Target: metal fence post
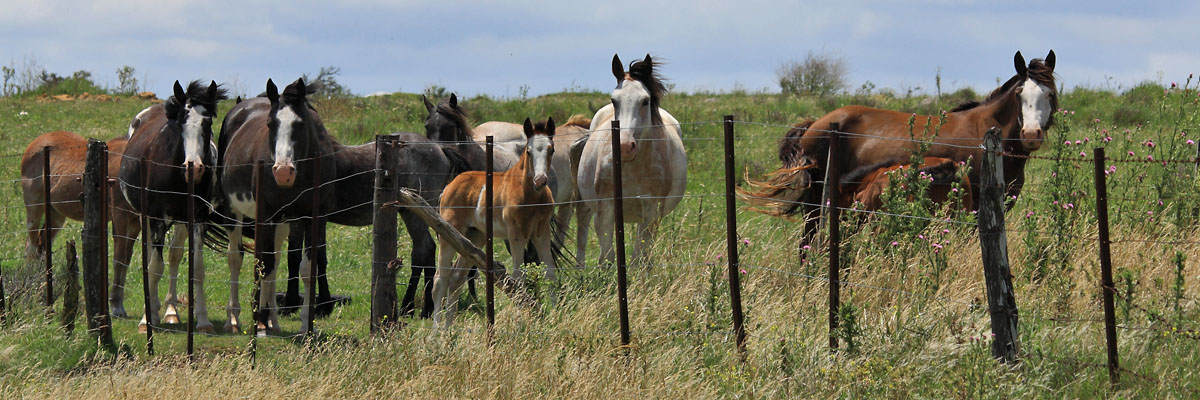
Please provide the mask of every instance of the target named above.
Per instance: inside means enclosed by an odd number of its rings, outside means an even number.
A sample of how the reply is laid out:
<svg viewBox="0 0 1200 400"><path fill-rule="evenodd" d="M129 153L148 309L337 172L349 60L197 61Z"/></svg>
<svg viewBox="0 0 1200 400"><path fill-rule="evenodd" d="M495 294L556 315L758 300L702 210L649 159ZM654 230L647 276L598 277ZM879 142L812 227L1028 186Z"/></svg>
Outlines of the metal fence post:
<svg viewBox="0 0 1200 400"><path fill-rule="evenodd" d="M195 361L194 352L195 299L194 284L195 280L194 271L196 267L195 259L196 259L194 240L195 207L194 202L194 180L190 178L193 176L193 166L192 162L188 162L186 167L187 185L187 220L188 242L188 259L189 263L188 276L188 320L186 328L187 336L187 353L189 361Z"/></svg>
<svg viewBox="0 0 1200 400"><path fill-rule="evenodd" d="M309 236L309 250L308 264L309 276L305 284L308 288L307 295L307 306L306 335L312 340L315 316L314 312L315 304L317 265L319 258L316 253L324 250L318 248L317 240L321 229L320 202L319 193L321 189L321 155L317 154L313 160L313 166L311 220ZM320 246L326 246L323 242Z"/></svg>
<svg viewBox="0 0 1200 400"><path fill-rule="evenodd" d="M494 318L494 291L495 279L492 269L494 265L494 208L493 188L494 170L494 139L493 135L487 135L486 140L485 199L485 214L486 256L486 264L484 268L486 279L486 287L485 291L487 324L489 341L490 344L493 336ZM518 259L513 262L520 262Z"/></svg>
<svg viewBox="0 0 1200 400"><path fill-rule="evenodd" d="M613 195L615 227L614 239L616 248L618 299L621 345L626 348L630 343L630 334L627 298L627 284L623 203L622 168L620 142L620 124L618 120L613 120L611 124L611 147L613 163Z"/></svg>
<svg viewBox="0 0 1200 400"><path fill-rule="evenodd" d="M841 156L841 136L839 130L841 126L837 123L831 123L829 135L829 156L826 166L826 180L824 184L826 202L823 206L827 207L827 221L829 233L828 254L829 263L828 267L829 289L828 303L829 309L829 344L832 351L840 348L837 336L840 315L840 210L838 206L840 195L839 182L841 178L840 164Z"/></svg>
<svg viewBox="0 0 1200 400"><path fill-rule="evenodd" d="M735 200L735 175L734 164L735 160L734 143L734 128L733 115L725 115L724 120L725 146L725 191L727 226L727 242L728 274L733 327L739 353L744 361L746 354L746 333L743 321L740 281L740 264L738 250L736 207Z"/></svg>
<svg viewBox="0 0 1200 400"><path fill-rule="evenodd" d="M1101 271L1101 283L1105 325L1105 333L1107 345L1107 363L1111 383L1115 385L1119 382L1119 372L1117 338L1114 304L1114 296L1115 288L1113 283L1108 216L1107 201L1107 193L1105 173L1105 157L1104 148L1098 146L1094 151L1094 178L1096 194L1097 214L1099 241L1099 252Z"/></svg>
<svg viewBox="0 0 1200 400"><path fill-rule="evenodd" d="M43 155L43 176L42 176L44 200L44 206L43 247L45 270L45 304L49 316L53 311L53 281L52 258L52 211L50 167L51 169L51 146L44 146L42 151Z"/></svg>
<svg viewBox="0 0 1200 400"><path fill-rule="evenodd" d="M256 245L254 249L253 268L254 289L252 299L252 335L250 344L251 360L251 369L255 368L256 364L257 339L259 335L259 323L262 313L260 300L262 287L262 253L261 246ZM265 216L261 201L261 177L265 165L263 160L256 160L255 167L252 177L254 188L255 209L254 224L254 240L257 245L262 235L262 221ZM240 229L239 225L235 223L235 229ZM240 244L233 244L239 246L238 252L241 251ZM263 317L261 321L267 321Z"/></svg>
<svg viewBox="0 0 1200 400"><path fill-rule="evenodd" d="M144 313L146 320L147 355L154 356L153 326L152 322L153 320L148 269L149 261L149 256L151 248L150 244L151 236L149 232L149 216L144 212L139 214L142 237L142 282L144 298ZM141 182L140 201L141 206L144 210L148 202L148 186L149 182L148 173L148 165L147 158L140 158L140 180Z"/></svg>

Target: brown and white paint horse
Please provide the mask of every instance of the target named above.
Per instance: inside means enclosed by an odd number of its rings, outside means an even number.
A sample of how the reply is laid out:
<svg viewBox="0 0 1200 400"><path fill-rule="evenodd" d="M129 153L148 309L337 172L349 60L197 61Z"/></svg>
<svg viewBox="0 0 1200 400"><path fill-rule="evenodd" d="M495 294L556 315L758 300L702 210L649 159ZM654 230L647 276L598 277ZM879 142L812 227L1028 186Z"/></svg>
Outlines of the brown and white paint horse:
<svg viewBox="0 0 1200 400"><path fill-rule="evenodd" d="M577 183L582 203L580 219L586 221L593 216L599 242L601 263L613 263L614 206L611 201L614 187L613 176L614 157L621 157L624 199L623 204L625 222L639 224L632 259L640 263L651 244L660 219L667 215L681 202L687 183L687 159L681 137L679 122L659 105L666 89L656 71L656 64L648 54L643 60L633 62L627 73L618 56L613 55L612 72L618 84L611 94L612 102L599 110L593 118L589 130L594 132L583 148L577 172ZM582 265L586 257L587 223L578 226L576 257ZM613 120L620 121L619 144L621 153L613 155L610 128Z"/></svg>
<svg viewBox="0 0 1200 400"><path fill-rule="evenodd" d="M747 180L751 190L738 190L743 199L773 215L790 216L803 212L806 218L805 238L811 238L818 226L815 216L824 188L811 177L824 175L830 125L837 122L844 135L846 156L839 160L840 170L845 171L887 160L907 160L917 144L909 141L909 120L913 120L912 133L916 139L931 141L929 148L922 156L948 159L957 162L968 162L971 196L977 199L984 133L991 127L999 127L1005 153L1027 155L1041 147L1047 130L1051 127L1058 100L1054 74L1056 57L1052 49L1044 59L1033 59L1027 64L1019 51L1014 56L1015 75L990 93L983 102L969 102L953 109L942 118L935 137L923 137L922 132L939 124L939 117L857 106L841 107L813 121L807 121L790 130L779 145L779 157L784 166L759 182ZM1023 185L1026 158L1010 157L1004 162L1004 174L1010 198L1018 196Z"/></svg>
<svg viewBox="0 0 1200 400"><path fill-rule="evenodd" d="M203 233L207 228L211 200L215 192L216 180L213 170L217 160L216 150L211 141L212 133L211 126L217 112L217 102L226 98L226 91L213 82L206 86L197 81L190 82L186 93L177 80L173 88L174 95L162 104L153 106L136 116L121 164L119 179L122 192L131 209L150 218L149 231L143 240L149 239L153 247L149 269L151 298L146 300L151 306L151 315L143 317L140 328L145 329L147 324L158 324L158 302L157 287L163 268L162 250L169 226L187 221L187 185L194 184L196 200L195 218L197 222L191 234L198 271L194 271L196 294L194 307L197 320L195 327L200 332L211 332L213 328L208 318L204 292ZM148 160L148 187L143 187L141 158ZM147 199L146 205L140 202L144 191ZM191 174L187 173L189 163L192 167Z"/></svg>
<svg viewBox="0 0 1200 400"><path fill-rule="evenodd" d="M542 260L546 262L545 277L556 283L556 264L551 252L551 236L550 221L553 211L553 196L548 186L549 172L553 151L554 120L550 118L547 122L534 125L526 118L523 127L527 140L518 162L509 169L493 175L494 238L509 240L512 260L522 260L526 245L532 242ZM486 174L479 171L468 171L459 175L445 187L440 199L440 212L443 219L479 247L486 245L484 232L486 221ZM481 266L465 265L462 257L454 264L454 254L447 238L439 238L441 250L434 285L434 323L440 327L447 327L453 322L460 290L470 271ZM515 261L513 276L519 283L524 284L524 266Z"/></svg>
<svg viewBox="0 0 1200 400"><path fill-rule="evenodd" d="M324 184L337 178L337 165L332 156L334 144L318 114L306 97L310 90L300 78L280 92L272 80L267 80L266 97L249 99L237 104L225 117L219 142L221 186L222 198L217 208L223 211L228 207L234 221L230 230L228 259L232 281L226 329L233 332L239 329L240 303L237 296L242 259L241 242L243 224L261 207L268 218L260 224L262 231L255 232L262 239L254 242L262 254L263 276L259 302L268 314L256 316L263 331L279 332L278 318L279 310L276 298L276 266L279 254L284 254L283 241L288 238L292 224L307 232L311 229L316 232L314 243L309 243L300 266L300 275L307 283L315 264L319 274L324 272L326 264L325 218L334 210L335 200L334 185ZM261 198L256 198L253 178L256 161L263 161L269 166L271 179L266 178L268 171L263 171ZM313 209L311 185L315 178L320 185L319 197L324 200ZM306 306L301 308L302 330L307 330L308 310ZM315 222L311 217L314 211L320 216ZM309 296L305 295L304 300L307 306ZM315 288L305 287L306 293Z"/></svg>

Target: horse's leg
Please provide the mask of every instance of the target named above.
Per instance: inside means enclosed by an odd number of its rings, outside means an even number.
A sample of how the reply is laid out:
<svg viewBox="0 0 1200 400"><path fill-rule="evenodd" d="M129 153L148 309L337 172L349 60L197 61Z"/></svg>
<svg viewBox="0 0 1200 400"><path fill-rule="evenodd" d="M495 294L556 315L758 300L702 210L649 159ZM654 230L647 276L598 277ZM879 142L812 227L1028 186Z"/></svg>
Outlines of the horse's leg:
<svg viewBox="0 0 1200 400"><path fill-rule="evenodd" d="M596 211L593 219L599 245L600 249L599 261L600 265L613 265L615 258L615 254L613 253L614 239L614 209L612 205L602 203L595 206ZM624 240L624 238L617 238L617 240Z"/></svg>
<svg viewBox="0 0 1200 400"><path fill-rule="evenodd" d="M304 258L304 251L308 238L308 232L304 229L292 229L288 237L287 258L288 273L286 293L284 295L284 300L280 311L281 315L288 315L296 312L303 302L303 299L300 293L300 274L301 264Z"/></svg>
<svg viewBox="0 0 1200 400"><path fill-rule="evenodd" d="M313 263L315 260L315 243L308 243L308 247L304 249L302 260L299 266L299 277L302 281L304 289L302 293L302 304L299 317L301 321L301 332L307 332L310 326L308 322L311 315L309 311L312 304L310 301L315 293L315 289L312 284L313 272ZM306 233L312 228L312 221L307 222L302 222L297 224L300 231ZM295 237L293 235L288 237Z"/></svg>
<svg viewBox="0 0 1200 400"><path fill-rule="evenodd" d="M283 242L287 239L291 229L290 225L285 223L278 224L274 223L261 224L263 231L259 237L273 239L267 243L255 243L262 247L263 263L267 271L262 281L262 288L260 292L260 305L268 311L265 320L260 322L264 324L262 331L280 332L281 328L278 321L279 311L278 303L275 295L277 286L276 281L279 257L275 255L276 249L283 249Z"/></svg>
<svg viewBox="0 0 1200 400"><path fill-rule="evenodd" d="M317 293L317 304L314 308L317 317L323 317L331 314L335 306L329 288L327 272L328 261L327 257L328 251L328 243L326 233L326 221L323 219L320 220L319 240L321 244L314 246L317 252L317 257L315 261Z"/></svg>
<svg viewBox="0 0 1200 400"><path fill-rule="evenodd" d="M37 260L45 256L43 249L43 242L42 238L45 208L44 207L44 201L39 196L32 198L27 196L25 201L27 238L25 254L27 261Z"/></svg>
<svg viewBox="0 0 1200 400"><path fill-rule="evenodd" d="M544 274L546 281L550 283L547 290L548 296L548 303L551 305L557 305L558 299L559 282L557 276L557 261L553 256L551 247L554 237L549 225L549 221L546 221L539 225L539 229L535 234L532 242L540 256L541 260L546 260Z"/></svg>
<svg viewBox="0 0 1200 400"><path fill-rule="evenodd" d="M235 222L230 229L228 236L227 262L230 272L230 276L236 278L231 281L229 302L227 308L227 321L224 327L224 332L235 333L240 332L240 304L238 294L238 286L236 277L240 276L243 258L243 251L241 247L242 229L241 223L243 216L235 212L234 217Z"/></svg>
<svg viewBox="0 0 1200 400"><path fill-rule="evenodd" d="M524 236L520 233L512 232L518 228L510 223L509 227L510 237L508 240L511 243L509 249L513 264L513 269L512 276L516 283L521 287L527 288L528 284L525 275L525 263L523 262L526 249L529 244L529 238Z"/></svg>
<svg viewBox="0 0 1200 400"><path fill-rule="evenodd" d="M165 323L178 324L180 321L178 307L181 303L179 299L177 287L179 272L179 267L181 263L187 243L187 232L186 225L180 224L173 225L171 241L168 250L169 272L167 276L168 280L168 292L164 303L166 310L163 319Z"/></svg>
<svg viewBox="0 0 1200 400"><path fill-rule="evenodd" d="M653 243L661 215L659 211L661 206L659 202L645 200L641 201L642 215L642 222L637 225L638 230L632 258L633 265L644 266L648 266L649 257L648 252Z"/></svg>
<svg viewBox="0 0 1200 400"><path fill-rule="evenodd" d="M158 295L158 285L163 272L162 248L165 241L166 232L168 228L165 221L155 219L150 222L150 231L143 235L142 240L150 240L150 250L148 271L149 279L149 298L144 301L149 305L150 315L144 315L139 324L139 332L145 333L148 325L158 325L160 321L158 314L160 306Z"/></svg>
<svg viewBox="0 0 1200 400"><path fill-rule="evenodd" d="M194 258L193 264L196 270L192 271L195 292L191 295L193 295L194 304L189 304L189 307L194 307L194 313L196 318L195 327L196 331L204 333L214 333L214 328L208 317L206 303L206 299L204 287L206 270L203 260L204 249L203 244L203 235L207 223L200 223L194 224L193 229L190 233L191 237L191 251ZM230 277L232 290L236 290L237 284L237 276L235 275Z"/></svg>
<svg viewBox="0 0 1200 400"><path fill-rule="evenodd" d="M586 253L590 220L595 211L587 204L579 204L576 213L576 227L577 231L576 240L576 259L577 267L581 270L586 267Z"/></svg>
<svg viewBox="0 0 1200 400"><path fill-rule="evenodd" d="M464 265L464 257L460 257L456 263L455 258L456 253L446 239L439 239L440 245L443 250L438 258L437 270L434 278L431 303L433 303L432 317L435 327L439 329L446 328L452 323L458 304L458 291L466 277L466 273L469 266ZM478 246L482 240L478 241L473 240Z"/></svg>
<svg viewBox="0 0 1200 400"><path fill-rule="evenodd" d="M114 246L113 267L113 274L110 292L110 312L114 318L127 318L128 315L123 305L125 287L127 280L128 269L135 241L140 231L137 216L131 212L120 210L113 206L113 230L112 234Z"/></svg>
<svg viewBox="0 0 1200 400"><path fill-rule="evenodd" d="M424 277L423 297L420 318L429 318L434 311L433 290L437 261L437 244L429 231L428 225L415 214L408 211L401 211L400 215L413 246L411 255L412 273L409 286L406 290L404 306L401 311L401 315L411 315L415 306L415 294L421 277ZM444 251L453 255L453 248L443 247Z"/></svg>

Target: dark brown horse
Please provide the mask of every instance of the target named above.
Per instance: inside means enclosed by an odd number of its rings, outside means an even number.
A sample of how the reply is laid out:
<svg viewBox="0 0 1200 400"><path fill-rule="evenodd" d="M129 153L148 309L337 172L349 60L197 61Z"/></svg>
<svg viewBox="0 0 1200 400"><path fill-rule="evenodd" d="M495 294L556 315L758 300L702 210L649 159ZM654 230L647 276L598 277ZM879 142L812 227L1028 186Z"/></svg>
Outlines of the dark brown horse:
<svg viewBox="0 0 1200 400"><path fill-rule="evenodd" d="M150 217L148 237L152 244L150 274L151 298L146 300L151 306L151 315L143 317L141 328L158 322L157 286L163 270L162 250L168 228L174 224L188 221L188 184L193 183L195 191L195 229L190 233L197 258L195 264L199 270L194 272L197 295L195 299L196 329L202 332L212 332L212 324L208 321L204 289L204 270L201 247L201 236L206 228L210 210L208 206L214 194L216 179L213 173L217 154L211 140L212 135L211 124L217 112L217 102L226 98L226 91L213 82L206 86L197 81L190 82L186 93L177 80L173 88L174 95L162 104L151 107L137 116L121 164L119 179L122 191L132 210ZM141 158L148 161L147 176L149 186L143 187ZM147 201L144 205L141 200L144 193ZM192 166L190 175L188 165Z"/></svg>
<svg viewBox="0 0 1200 400"><path fill-rule="evenodd" d="M238 331L240 306L237 296L238 279L242 262L241 239L243 223L256 213L256 207L262 207L267 220L259 221L261 226L255 246L261 250L264 269L260 301L268 315L255 316L265 331L279 331L276 291L276 251L284 249L283 243L293 225L306 232L314 232L315 240L309 245L301 263L301 277L306 281L316 267L318 274L323 274L326 266L325 216L334 210L335 186L324 184L337 178L336 163L332 156L335 143L326 130L319 116L306 97L311 90L299 78L280 93L273 81L267 80L266 97L249 99L237 104L225 117L218 145L222 197L218 206L219 212L229 211L233 220L230 231L228 260L231 274L231 286L228 331ZM269 163L269 171L263 171L261 198L256 197L253 179L256 161ZM325 200L315 206L311 200L313 179L319 184L319 197ZM307 330L308 306L301 309L302 330ZM315 211L318 220L311 219Z"/></svg>
<svg viewBox="0 0 1200 400"><path fill-rule="evenodd" d="M957 107L943 117L918 115L858 106L844 106L813 121L807 121L790 130L779 145L779 157L784 166L760 182L748 181L753 190L738 190L744 200L774 215L788 216L803 212L806 217L805 238L811 238L816 228L815 214L823 192L822 185L815 179L824 176L831 124L838 123L844 139L845 156L838 160L841 171L850 171L860 167L890 160L907 160L915 150L918 143L909 140L910 133L919 141L927 141L930 145L923 155L968 163L972 197L978 198L978 176L981 164L983 135L990 127L998 127L1001 131L1004 152L1024 156L1040 148L1057 108L1057 94L1054 74L1055 54L1051 50L1045 59L1034 59L1027 64L1019 51L1014 56L1015 75L989 94L983 102L970 102ZM1013 157L1005 160L1004 171L1009 196L1019 196L1024 180L1025 158ZM910 132L909 119L914 123ZM928 129L930 136L922 135Z"/></svg>

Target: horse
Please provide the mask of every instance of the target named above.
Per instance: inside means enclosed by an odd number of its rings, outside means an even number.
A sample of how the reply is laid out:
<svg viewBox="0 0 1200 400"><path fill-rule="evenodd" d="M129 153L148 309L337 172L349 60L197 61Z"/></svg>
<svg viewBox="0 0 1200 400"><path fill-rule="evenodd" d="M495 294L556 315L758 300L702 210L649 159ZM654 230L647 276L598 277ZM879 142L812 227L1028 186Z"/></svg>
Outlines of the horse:
<svg viewBox="0 0 1200 400"><path fill-rule="evenodd" d="M503 172L494 174L492 193L494 211L493 218L495 238L507 238L513 245L509 247L513 260L523 260L523 254L527 244L531 242L540 254L540 258L547 261L545 277L552 282L556 282L556 264L552 256L550 220L553 212L553 196L548 185L549 170L553 153L554 120L550 117L547 122L534 125L526 118L523 127L527 140L520 159L514 166ZM440 198L439 213L448 223L479 247L486 245L484 231L487 220L485 195L486 174L479 171L470 171L459 175L446 186ZM436 326L447 327L453 322L459 292L470 271L480 266L466 266L463 258L453 265L455 253L451 250L450 239L440 235L439 241L443 250L439 257L433 295L434 303L433 318ZM524 283L524 268L521 262L515 261L513 276L520 285Z"/></svg>
<svg viewBox="0 0 1200 400"><path fill-rule="evenodd" d="M337 178L336 163L332 156L334 143L318 114L308 101L307 95L311 90L301 78L286 86L281 93L271 79L267 80L265 96L246 100L234 106L225 117L218 146L221 181L220 209L232 212L227 255L232 278L227 331L237 331L240 306L237 296L238 277L242 262L241 237L244 223L261 207L265 220L258 222L262 231L256 231L255 247L260 251L263 269L259 303L267 312L254 317L263 332L280 332L278 317L279 312L276 296L276 254L294 226L315 236L303 256L299 274L307 283L314 271L323 276L327 264L325 221L334 208L335 202L326 200L313 205L310 181L316 183L320 199L331 199L336 197L334 185L326 184ZM270 179L263 178L257 195L253 180L257 161L269 162ZM304 306L301 310L302 330L308 330L308 296L304 296ZM306 284L306 294L317 289Z"/></svg>
<svg viewBox="0 0 1200 400"><path fill-rule="evenodd" d="M969 165L970 195L978 199L984 133L991 127L998 127L1001 132L1004 152L1017 156L1005 159L1004 172L1009 200L1013 200L1020 194L1024 181L1025 156L1039 149L1053 123L1058 101L1054 72L1056 57L1052 49L1044 59L1033 59L1027 65L1019 50L1014 56L1015 75L993 91L981 102L967 102L940 116L919 115L852 105L839 108L817 119L803 122L790 129L779 144L779 158L783 166L760 180L747 180L748 189L738 189L742 199L771 215L790 216L803 212L806 222L803 243L815 235L818 221L815 217L823 190L822 184L811 177L824 175L831 124L837 123L844 134L844 156L836 161L843 172L884 160L907 160L916 150L918 143L909 140L910 136L929 145L923 156L942 158Z"/></svg>
<svg viewBox="0 0 1200 400"><path fill-rule="evenodd" d="M194 305L196 317L195 328L201 332L212 332L212 325L208 318L204 290L204 269L201 236L206 229L210 210L207 205L215 192L216 180L212 167L216 165L217 152L211 141L212 134L211 123L217 112L217 102L226 98L226 91L211 80L207 87L198 81L192 81L185 92L177 80L173 87L173 95L162 104L153 106L139 114L131 124L131 132L122 158L119 176L121 191L131 210L150 218L149 230L143 240L151 240L149 273L151 292L146 302L150 305L150 315L144 315L138 329L144 330L158 322L158 302L157 287L163 268L162 250L168 227L189 220L187 188L190 183L194 186L197 206L194 213L196 223L190 232L197 270L193 271L196 293ZM142 157L151 165L145 172L149 184L143 188L142 173ZM141 203L143 194L147 203ZM176 241L181 237L177 230Z"/></svg>
<svg viewBox="0 0 1200 400"><path fill-rule="evenodd" d="M838 207L846 208L856 206L865 211L876 211L882 208L882 194L893 182L890 176L894 173L908 169L911 165L904 162L890 161L861 167L843 176L840 183L840 197ZM970 178L964 174L960 177L958 172L960 164L946 158L924 157L923 162L916 167L919 174L930 181L927 194L935 204L944 204L953 198L952 192L956 190L953 184L957 182L962 189L961 202L956 208L969 210L973 208L973 198L969 190Z"/></svg>
<svg viewBox="0 0 1200 400"><path fill-rule="evenodd" d="M577 181L581 201L580 220L584 221L593 216L600 247L600 261L607 264L613 261L614 207L611 202L613 191L613 157L621 157L624 222L639 225L632 259L640 261L650 247L659 221L679 204L686 189L687 161L678 120L659 106L666 89L657 71L658 64L647 54L646 58L631 63L627 73L617 54L612 58L612 72L618 84L611 94L612 102L598 110L592 120L589 130L597 133L583 144L578 164ZM578 226L576 257L581 265L585 261L588 226L585 222ZM607 134L613 120L620 121L619 154L613 154L611 135Z"/></svg>
<svg viewBox="0 0 1200 400"><path fill-rule="evenodd" d="M421 134L407 132L398 132L390 134L403 144L398 149L396 170L390 171L398 178L397 186L416 190L429 203L436 206L442 190L454 176L469 169L466 162L451 145L436 144ZM376 154L376 142L349 147L334 141L334 157L337 174L333 202L335 211L328 216L328 222L348 226L367 226L373 223L373 192L362 188L374 187ZM400 209L400 215L412 244L411 265L412 271L408 288L400 306L401 315L412 314L415 308L415 293L424 275L426 301L422 304L420 316L427 319L433 310L432 292L436 254L436 244L426 223L408 209ZM298 278L300 261L297 256L308 238L306 233L294 229L289 238L289 276ZM321 274L318 278L318 302L314 311L320 315L328 314L333 306L326 277ZM289 279L283 309L298 307L302 300L299 294L298 279Z"/></svg>
<svg viewBox="0 0 1200 400"><path fill-rule="evenodd" d="M43 147L51 146L50 183L51 228L49 241L53 241L66 219L82 221L83 215L82 204L79 200L82 192L82 182L77 178L83 174L85 166L87 139L72 132L54 131L40 135L31 142L24 153L21 164L23 198L26 208L26 227L28 234L26 245L26 257L30 260L44 258L43 233L45 210L45 194L42 178L44 166ZM113 224L112 236L114 249L113 256L113 273L109 294L109 304L111 316L119 318L128 317L124 304L124 290L127 273L135 242L141 230L137 215L119 191L111 191L109 198L109 214ZM118 177L122 158L129 136L125 134L107 141L108 154L107 159L108 177ZM176 304L176 279L171 278L167 301L167 323L178 323ZM173 243L170 254L173 278L183 254L181 247L182 243ZM178 228L175 237L178 242L185 238Z"/></svg>
<svg viewBox="0 0 1200 400"><path fill-rule="evenodd" d="M574 203L579 197L570 155L570 148L578 141L588 136L591 119L583 115L573 115L563 124L556 127L553 137L553 145L556 150L552 160L549 183L556 205L555 217L556 227L567 227L570 219L579 205ZM516 161L501 160L507 158L517 159L511 149L511 143L524 144L525 138L522 125L508 122L490 121L473 128L474 138L479 143L485 142L487 136L492 135L496 144L494 153L498 154L496 162L496 170L506 170ZM566 229L555 229L555 243L562 244L565 238ZM581 220L576 224L582 224Z"/></svg>

